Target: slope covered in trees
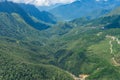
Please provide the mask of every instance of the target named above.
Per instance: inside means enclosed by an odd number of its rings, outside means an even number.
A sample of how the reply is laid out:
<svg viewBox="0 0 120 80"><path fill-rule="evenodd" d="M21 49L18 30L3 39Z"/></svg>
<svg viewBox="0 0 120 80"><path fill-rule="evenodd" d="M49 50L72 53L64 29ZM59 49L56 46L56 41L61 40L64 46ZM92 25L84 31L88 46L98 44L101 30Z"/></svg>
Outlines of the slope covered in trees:
<svg viewBox="0 0 120 80"><path fill-rule="evenodd" d="M30 25L19 12L15 9L11 8L8 12L1 10L0 15L0 64L0 80L48 80L72 80L75 76L79 77L80 76L87 75L86 80L115 80L120 79L120 66L115 64L120 64L120 44L118 43L120 40L120 23L119 25L120 20L120 16L118 15L101 17L93 20L89 20L85 18L80 18L69 22L59 23L54 25L47 29L41 30L34 28L34 26ZM31 18L31 20L35 21L39 21L30 17L27 13L27 19ZM14 3L7 3L13 5L18 5ZM114 37L115 39L112 38Z"/></svg>
<svg viewBox="0 0 120 80"><path fill-rule="evenodd" d="M25 11L21 6L18 6L20 5L12 2L0 2L0 12L3 12L11 14L14 13L19 14L22 19L24 19L25 22L29 25L36 29L41 30L42 30L46 29L50 27L49 25L44 23L40 21L37 21L37 22L30 17L33 15L29 16L30 12L29 11ZM46 13L42 15L45 16L43 17L49 18L48 15L50 14L47 15ZM28 8L28 10L30 6L31 7L30 5ZM37 8L32 7L35 9ZM38 13L40 14L39 10Z"/></svg>

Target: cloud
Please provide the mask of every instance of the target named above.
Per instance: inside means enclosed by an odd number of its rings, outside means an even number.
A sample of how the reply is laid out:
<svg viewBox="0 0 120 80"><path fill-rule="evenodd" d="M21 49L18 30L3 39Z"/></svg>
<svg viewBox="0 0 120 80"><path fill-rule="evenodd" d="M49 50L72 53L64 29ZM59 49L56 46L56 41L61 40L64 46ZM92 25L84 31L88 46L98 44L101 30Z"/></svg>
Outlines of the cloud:
<svg viewBox="0 0 120 80"><path fill-rule="evenodd" d="M76 0L8 0L11 1L19 3L24 3L29 4L27 3L33 4L37 6L47 6L52 5L58 3L70 3Z"/></svg>

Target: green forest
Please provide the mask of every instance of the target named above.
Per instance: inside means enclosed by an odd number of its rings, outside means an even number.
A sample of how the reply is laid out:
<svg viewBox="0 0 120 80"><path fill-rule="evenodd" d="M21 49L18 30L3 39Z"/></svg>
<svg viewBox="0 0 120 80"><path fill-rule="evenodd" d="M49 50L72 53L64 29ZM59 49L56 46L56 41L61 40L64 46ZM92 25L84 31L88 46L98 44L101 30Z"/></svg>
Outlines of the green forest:
<svg viewBox="0 0 120 80"><path fill-rule="evenodd" d="M60 21L56 19L55 18L51 13L45 12L41 12L34 6L33 5L21 4L10 2L0 2L0 80L119 80L120 78L120 26L120 22L119 7L116 7L118 8L111 11L110 11L106 14L100 14L103 16L92 19L88 19L87 17L78 18L73 20L67 21ZM33 9L36 13L39 13L39 15L32 13ZM10 7L10 9L7 8Z"/></svg>

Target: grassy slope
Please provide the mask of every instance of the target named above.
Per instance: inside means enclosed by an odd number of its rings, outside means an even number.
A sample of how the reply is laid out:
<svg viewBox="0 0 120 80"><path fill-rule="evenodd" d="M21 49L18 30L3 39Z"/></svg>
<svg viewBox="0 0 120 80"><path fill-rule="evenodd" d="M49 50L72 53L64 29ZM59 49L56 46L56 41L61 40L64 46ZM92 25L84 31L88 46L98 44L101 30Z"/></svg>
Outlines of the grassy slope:
<svg viewBox="0 0 120 80"><path fill-rule="evenodd" d="M1 30L3 31L7 31L7 32L2 32L0 36L12 37L10 38L1 37L0 46L1 52L0 57L2 61L3 67L1 66L0 74L2 75L0 78L4 77L4 75L6 79L10 77L12 78L16 78L21 77L18 79L22 79L26 74L26 79L32 79L30 80L37 78L38 80L41 79L45 79L49 78L52 80L54 80L54 78L58 80L68 80L72 79L69 75L60 69L58 69L61 68L66 70L78 76L80 74L88 74L91 76L87 79L90 80L96 79L99 80L108 80L119 79L119 67L115 66L111 60L112 59L112 55L108 53L110 53L109 39L108 39L104 36L109 35L111 35L120 38L119 33L120 35L120 29L116 28L115 30L114 28L106 30L102 30L101 27L103 27L112 22L111 19L117 20L119 19L115 17L101 18L100 19L87 22L84 23L86 24L74 24L68 23L64 25L65 24L60 24L49 29L44 31L39 32L28 25L16 14L8 15L10 14L3 14L2 12L3 17L0 20L5 20L8 24L6 27L6 23L2 22L1 23L3 27L0 27L7 29L7 30ZM116 45L116 42L113 42L114 50L115 53L116 51L115 57L116 61L119 61L119 45ZM12 73L7 75L6 73L11 73L6 71L8 68L8 71L13 71ZM53 66L49 66L50 64L54 65L60 67L58 68L57 68ZM17 30L17 35L16 32L17 28L20 28L21 32ZM13 19L14 23L10 22L10 19ZM10 66L12 67L7 67L6 63ZM2 33L6 33L6 35L2 35ZM8 35L9 29L11 34L9 34ZM14 74L17 77L13 77ZM27 77L27 76L31 76L32 74L32 77ZM57 75L60 74L60 77ZM21 38L19 37L23 37L23 39ZM15 73L13 70L15 69ZM99 35L97 34L102 33ZM22 25L19 24L21 23ZM7 57L10 56L12 57ZM12 65L14 64L15 66ZM54 71L55 73L52 72ZM20 74L22 75L17 75Z"/></svg>
<svg viewBox="0 0 120 80"><path fill-rule="evenodd" d="M110 54L110 50L109 39L106 38L106 35L117 36L115 37L119 38L120 30L119 28L115 28L117 29L113 28L104 30L101 28L111 24L112 20L118 20L119 16L112 16L114 17L102 18L91 21L86 22L86 24L78 24L74 26L74 28L68 30L67 33L66 33L62 35L58 35L55 37L54 37L57 49L55 53L55 59L52 64L53 64L71 72L72 73L76 75L83 74L89 74L88 80L94 80L92 79L103 80L109 80L118 79L120 78L118 75L120 74L119 72L119 68L118 66L114 66L113 61L112 62L113 55ZM118 57L114 58L119 62L120 61L116 59L119 59L119 45L116 45L116 42L114 42L114 51L117 53L114 55ZM58 28L58 30L63 30L59 28ZM113 73L109 73L113 71ZM67 29L66 27L65 29ZM118 68L118 72L117 70ZM56 39L57 38L59 39Z"/></svg>
<svg viewBox="0 0 120 80"><path fill-rule="evenodd" d="M61 69L56 67L49 64L49 62L53 60L53 54L52 56L53 51L52 51L53 49L46 45L47 41L47 37L43 36L44 33L42 33L28 25L18 14L12 13L14 14L0 13L0 26L1 30L0 35L0 72L0 80L16 80L14 79L23 80L34 80L32 79L39 80L43 80L47 79L54 80L72 80L72 77L66 72Z"/></svg>
<svg viewBox="0 0 120 80"><path fill-rule="evenodd" d="M62 80L60 79L65 80L72 80L72 78L69 74L62 70L54 66L48 65L47 62L47 58L49 61L49 57L48 59L47 55L43 54L40 52L38 53L31 49L32 47L32 45L27 46L26 44L30 44L24 42L24 44L20 42L19 43L14 40L7 38L0 38L1 39L0 44L0 64L1 62L0 67L0 80L12 80L16 79L21 80L29 80L27 79L31 80L35 79L36 80L47 80L45 79L54 80ZM44 59L46 63L47 64L41 64L44 63ZM37 50L37 45L35 49ZM45 56L46 57L46 61L45 58ZM38 58L39 60L39 61L37 60Z"/></svg>

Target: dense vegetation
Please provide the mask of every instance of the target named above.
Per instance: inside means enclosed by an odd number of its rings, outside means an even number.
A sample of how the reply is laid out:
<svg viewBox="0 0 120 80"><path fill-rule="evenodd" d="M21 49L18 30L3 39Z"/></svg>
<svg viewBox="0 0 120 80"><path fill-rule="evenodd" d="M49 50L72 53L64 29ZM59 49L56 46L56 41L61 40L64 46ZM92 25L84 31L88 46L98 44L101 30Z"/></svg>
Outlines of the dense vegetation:
<svg viewBox="0 0 120 80"><path fill-rule="evenodd" d="M51 20L51 24L52 22L55 23L54 19L52 20L52 15L50 16L48 15L51 15L46 12L44 13L38 11L37 8L33 7L35 6L29 6L28 4L28 8L26 4L25 6L24 4L25 10L18 4L16 4L12 2L0 2L0 12L5 12L10 14L15 13L19 14L21 18L23 18L25 22L34 28L39 30L43 30L49 28L50 26L49 25L45 23L45 21L46 20L42 18L50 19L48 20L50 21L46 21L46 22L50 22ZM30 8L32 7L32 9L34 9L37 13L38 14L42 14L46 15L41 18L39 16L33 16L36 14L32 14L29 9ZM35 19L34 21L32 17L36 18ZM37 20L38 18L39 17L39 20ZM35 21L36 20L38 21Z"/></svg>
<svg viewBox="0 0 120 80"><path fill-rule="evenodd" d="M53 37L55 41L51 42L56 45L54 45L51 45L54 47L55 46L56 50L55 54L54 52L54 56L55 60L51 63L54 65L64 69L78 76L78 75L82 74L86 74L90 75L88 78L88 80L94 80L92 79L101 80L109 80L118 79L120 78L118 75L120 74L119 71L119 66L115 66L115 64L113 60L113 54L110 53L110 46L109 41L113 39L107 38L105 37L108 35L116 37L119 39L120 38L119 33L120 35L119 23L118 26L112 25L110 24L114 24L114 20L115 21L119 22L119 16L112 16L110 17L104 17L97 19L89 21L90 20L80 19L82 18L72 21L69 22L71 23L66 23L60 27L52 27L55 29L49 29L45 31L47 32L51 31L53 35L54 33ZM118 61L120 54L119 49L120 45L115 41L112 42L113 46L114 56L115 60L119 63L119 59ZM61 26L61 24L56 25L59 26ZM110 72L114 72L112 73L110 75ZM79 22L83 22L84 23L79 23ZM56 32L54 31L56 28ZM69 26L72 25L72 27ZM57 32L60 31L59 33ZM56 33L56 37L55 35ZM113 27L110 27L111 26Z"/></svg>
<svg viewBox="0 0 120 80"><path fill-rule="evenodd" d="M45 11L39 11L35 6L27 4L28 5L24 4L19 4L29 15L34 17L41 21L43 21L47 23L52 23L52 24L56 23L56 18L51 14Z"/></svg>
<svg viewBox="0 0 120 80"><path fill-rule="evenodd" d="M26 19L30 19L34 22L38 21L39 23L39 19L31 17L27 18L22 17L16 9L13 9L12 12L2 11L0 6L0 8L0 42L0 80L73 80L73 76L70 74L74 74L76 76L83 74L90 75L85 79L88 80L119 80L120 78L120 50L120 43L119 45L120 37L120 17L119 15L109 16L105 16L97 19L91 20L84 18L75 19L75 20L68 22L60 22L46 29L40 31L40 29L36 28L27 22ZM14 6L16 5L15 3L7 2L7 4L10 4ZM34 14L32 16L36 17L34 15Z"/></svg>
<svg viewBox="0 0 120 80"><path fill-rule="evenodd" d="M34 49L28 49L33 47L31 46L26 46L25 41L23 45L23 43L18 43L14 40L12 40L8 38L0 38L1 42L0 40L0 64L1 62L0 67L0 80L17 80L15 79L20 80L62 80L60 79L65 80L73 80L71 76L69 75L64 71L54 66L49 65L40 63L36 60L39 59L41 62L43 57L44 60L45 58L43 53L43 55L36 52L36 54Z"/></svg>

